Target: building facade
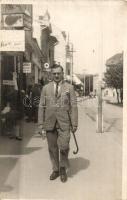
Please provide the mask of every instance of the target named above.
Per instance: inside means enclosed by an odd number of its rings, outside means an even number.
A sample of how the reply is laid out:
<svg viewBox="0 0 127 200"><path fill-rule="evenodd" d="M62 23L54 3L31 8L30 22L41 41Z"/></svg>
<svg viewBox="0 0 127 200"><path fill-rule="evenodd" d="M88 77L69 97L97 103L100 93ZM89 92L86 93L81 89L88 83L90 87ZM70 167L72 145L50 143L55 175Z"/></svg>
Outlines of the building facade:
<svg viewBox="0 0 127 200"><path fill-rule="evenodd" d="M27 90L28 85L35 85L33 84L38 83L39 79L41 79L40 75L42 70L42 54L37 42L35 38L31 37L33 36L32 27L32 19L33 21L32 12L32 5L28 4L29 5L21 4L2 4L1 7L1 18L2 20L1 29L7 31L11 31L12 34L13 32L13 38L17 37L18 36L14 34L16 30L18 35L21 31L24 33L24 37L22 41L17 41L16 40L14 48L7 50L3 51L1 54L1 95L0 93L1 99L1 105L0 105L2 109L6 106L8 99L10 98L9 95L15 92L17 98L14 98L13 105L17 105L17 101L18 103L18 107L14 109L18 109L17 111L21 114L22 112L20 104L19 106L19 101L21 104L22 93L24 90L24 94ZM24 48L22 51L14 49L17 44L18 46L20 42ZM12 37L10 43L14 43L13 39ZM10 38L10 34L6 37ZM20 40L20 37L18 37L19 39Z"/></svg>
<svg viewBox="0 0 127 200"><path fill-rule="evenodd" d="M40 44L43 57L43 61L42 64L43 66L42 79L44 83L45 84L52 80L51 73L51 68L55 61L54 58L54 49L58 42L56 37L53 33L52 26L50 22L50 16L47 10L44 15L40 16L39 17L39 21L41 29ZM50 67L47 67L48 66Z"/></svg>

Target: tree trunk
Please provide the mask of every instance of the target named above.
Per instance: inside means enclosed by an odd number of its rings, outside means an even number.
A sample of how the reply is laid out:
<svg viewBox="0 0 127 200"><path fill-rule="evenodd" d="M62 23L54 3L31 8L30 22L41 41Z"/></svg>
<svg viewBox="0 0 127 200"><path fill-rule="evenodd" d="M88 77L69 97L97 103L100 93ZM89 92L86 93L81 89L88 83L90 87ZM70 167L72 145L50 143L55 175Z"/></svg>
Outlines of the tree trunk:
<svg viewBox="0 0 127 200"><path fill-rule="evenodd" d="M119 94L117 88L116 88L117 99L118 105L119 103Z"/></svg>
<svg viewBox="0 0 127 200"><path fill-rule="evenodd" d="M122 105L123 102L123 89L121 87L120 92L120 101Z"/></svg>

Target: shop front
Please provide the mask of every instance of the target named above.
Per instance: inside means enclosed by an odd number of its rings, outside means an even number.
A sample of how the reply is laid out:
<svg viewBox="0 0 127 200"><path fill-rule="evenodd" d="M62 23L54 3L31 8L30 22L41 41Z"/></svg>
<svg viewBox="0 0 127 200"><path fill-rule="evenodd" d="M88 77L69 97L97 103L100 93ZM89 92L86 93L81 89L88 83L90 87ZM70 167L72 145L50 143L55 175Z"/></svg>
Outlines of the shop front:
<svg viewBox="0 0 127 200"><path fill-rule="evenodd" d="M24 57L26 51L25 48L25 35L23 31L16 31L8 30L7 33L11 35L12 35L12 39L10 36L10 39L6 40L6 37L2 37L1 44L1 84L1 92L0 96L1 100L0 103L1 111L0 115L1 121L0 119L1 125L0 123L1 134L2 134L7 131L5 129L9 130L13 128L20 119L22 119L23 115L24 115L23 110L23 98L25 94L26 86L26 76L23 72L23 63L25 58ZM17 38L13 39L15 34L17 35L21 33L23 33L22 35L23 37L19 39L20 38ZM6 31L1 31L1 36L4 32ZM8 126L9 123L9 128Z"/></svg>

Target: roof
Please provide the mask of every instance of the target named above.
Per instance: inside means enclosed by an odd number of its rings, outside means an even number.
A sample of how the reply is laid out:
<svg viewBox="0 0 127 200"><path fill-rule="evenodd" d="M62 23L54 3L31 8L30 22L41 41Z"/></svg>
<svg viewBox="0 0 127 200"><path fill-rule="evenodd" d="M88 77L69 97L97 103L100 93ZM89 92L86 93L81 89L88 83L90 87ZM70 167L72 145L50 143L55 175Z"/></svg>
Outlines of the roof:
<svg viewBox="0 0 127 200"><path fill-rule="evenodd" d="M66 39L66 35L65 31L63 31L55 25L53 23L51 26L51 31L52 31L50 35L56 37L57 41L59 41L59 42L63 40L64 42Z"/></svg>
<svg viewBox="0 0 127 200"><path fill-rule="evenodd" d="M123 65L123 53L120 53L116 54L108 59L106 62L106 66L110 66Z"/></svg>

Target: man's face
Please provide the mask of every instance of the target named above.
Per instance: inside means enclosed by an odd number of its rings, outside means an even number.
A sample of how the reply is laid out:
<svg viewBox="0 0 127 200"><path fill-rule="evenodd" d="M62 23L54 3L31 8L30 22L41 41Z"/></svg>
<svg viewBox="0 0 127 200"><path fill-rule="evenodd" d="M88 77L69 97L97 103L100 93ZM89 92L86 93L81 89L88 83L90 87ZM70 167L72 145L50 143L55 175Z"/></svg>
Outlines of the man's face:
<svg viewBox="0 0 127 200"><path fill-rule="evenodd" d="M61 68L59 67L57 68L52 69L53 79L54 81L58 83L59 82L63 79L63 72Z"/></svg>

